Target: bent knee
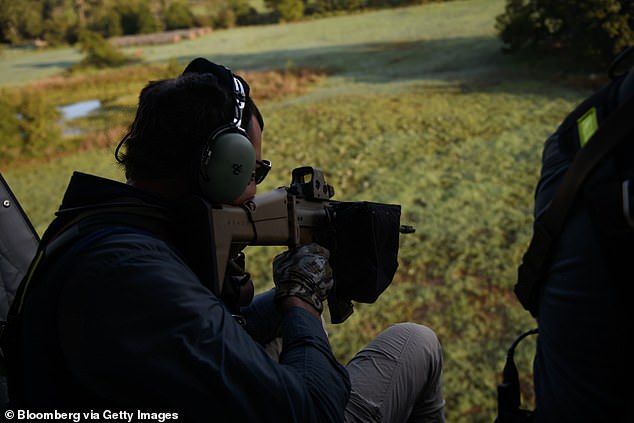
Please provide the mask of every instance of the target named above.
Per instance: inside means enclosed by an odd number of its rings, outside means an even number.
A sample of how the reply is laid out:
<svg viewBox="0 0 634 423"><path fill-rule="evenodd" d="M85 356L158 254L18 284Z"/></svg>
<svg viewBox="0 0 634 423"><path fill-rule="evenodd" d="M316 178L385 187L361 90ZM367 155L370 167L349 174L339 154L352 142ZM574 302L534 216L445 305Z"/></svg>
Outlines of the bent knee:
<svg viewBox="0 0 634 423"><path fill-rule="evenodd" d="M392 326L393 330L410 339L410 342L419 348L423 348L433 353L440 354L441 348L440 342L435 332L430 328L421 324L410 322L402 322L404 323L399 323Z"/></svg>

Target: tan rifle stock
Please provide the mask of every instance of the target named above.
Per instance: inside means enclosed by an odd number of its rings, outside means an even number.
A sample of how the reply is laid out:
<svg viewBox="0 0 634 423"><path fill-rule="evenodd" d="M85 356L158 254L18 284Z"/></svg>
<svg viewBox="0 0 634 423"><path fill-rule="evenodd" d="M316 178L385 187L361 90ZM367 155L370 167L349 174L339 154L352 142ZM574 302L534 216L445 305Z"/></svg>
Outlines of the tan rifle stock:
<svg viewBox="0 0 634 423"><path fill-rule="evenodd" d="M315 201L300 199L290 193L285 186L254 197L242 206L233 206L221 205L211 209L214 232L218 270L218 280L223 281L227 262L232 251L240 250L249 245L272 246L286 246L290 247L315 241L317 232L328 230L329 222L327 208L331 201Z"/></svg>

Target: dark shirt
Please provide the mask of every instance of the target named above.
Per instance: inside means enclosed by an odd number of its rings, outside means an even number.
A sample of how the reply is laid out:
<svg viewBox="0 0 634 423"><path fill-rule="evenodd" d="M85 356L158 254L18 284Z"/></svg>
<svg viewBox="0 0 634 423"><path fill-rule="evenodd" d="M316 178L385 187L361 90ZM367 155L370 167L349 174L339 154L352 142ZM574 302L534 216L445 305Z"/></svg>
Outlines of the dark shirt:
<svg viewBox="0 0 634 423"><path fill-rule="evenodd" d="M350 387L346 369L335 360L320 321L303 309L292 308L282 318L270 304L271 295L265 295L258 306L246 311L247 319L272 319L274 323L252 324L258 331L275 329L280 322L284 344L279 363L272 360L246 330L238 324L221 301L203 285L176 249L158 234L124 226L109 226L92 231L49 263L29 289L23 312L22 340L25 405L31 408L74 411L79 409L178 412L180 421L260 422L341 422ZM61 208L71 208L87 202L106 201L107 197L144 196L128 186L76 173ZM270 316L256 316L258 310L269 310Z"/></svg>
<svg viewBox="0 0 634 423"><path fill-rule="evenodd" d="M605 252L600 245L590 211L584 204L575 208L566 225L555 249L540 298L538 322L539 332L534 369L537 422L602 422L622 421L632 403L633 393L631 382L626 375L632 372L632 362L627 349L629 326L620 297L621 293L610 278L609 265ZM538 218L546 209L579 147L578 142L569 132L575 130L576 116L572 116L546 141L542 161L542 172L535 197L535 214Z"/></svg>

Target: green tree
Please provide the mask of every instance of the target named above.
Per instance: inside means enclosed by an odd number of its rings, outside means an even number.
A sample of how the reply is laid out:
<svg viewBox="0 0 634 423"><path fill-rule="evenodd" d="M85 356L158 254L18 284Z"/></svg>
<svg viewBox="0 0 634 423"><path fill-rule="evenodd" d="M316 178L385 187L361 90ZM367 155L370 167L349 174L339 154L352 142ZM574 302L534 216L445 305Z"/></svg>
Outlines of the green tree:
<svg viewBox="0 0 634 423"><path fill-rule="evenodd" d="M230 7L226 7L217 12L214 21L214 26L218 28L230 28L235 27L237 20L235 13Z"/></svg>
<svg viewBox="0 0 634 423"><path fill-rule="evenodd" d="M190 28L196 26L196 19L189 7L183 0L178 0L169 4L164 13L165 28L169 30L186 28Z"/></svg>
<svg viewBox="0 0 634 423"><path fill-rule="evenodd" d="M121 26L125 35L148 33L156 32L162 29L155 17L147 2L139 0L119 0L113 4L114 10L119 14Z"/></svg>
<svg viewBox="0 0 634 423"><path fill-rule="evenodd" d="M258 13L255 8L251 6L251 2L248 0L229 0L228 3L229 8L233 11L238 25L247 25L252 24L257 22Z"/></svg>
<svg viewBox="0 0 634 423"><path fill-rule="evenodd" d="M39 38L42 33L44 20L43 19L43 10L42 3L30 0L24 0L26 1L19 2L15 10L14 22L16 23L16 38L14 42L18 42L29 39Z"/></svg>
<svg viewBox="0 0 634 423"><path fill-rule="evenodd" d="M79 26L79 19L76 11L73 7L73 0L57 0L53 1L44 2L44 7L42 15L43 21L42 32L41 37L50 44L73 43L77 41Z"/></svg>
<svg viewBox="0 0 634 423"><path fill-rule="evenodd" d="M634 44L634 2L627 0L507 0L504 13L496 17L496 27L507 51L511 52L529 48L545 51L558 50L570 57L589 64L594 62L602 66L626 46Z"/></svg>
<svg viewBox="0 0 634 423"><path fill-rule="evenodd" d="M123 28L121 22L121 17L114 7L104 7L95 10L95 12L88 20L87 26L84 28L101 34L106 37L123 36Z"/></svg>
<svg viewBox="0 0 634 423"><path fill-rule="evenodd" d="M0 0L0 42L5 43L11 43L17 38L17 22L16 15L17 3L12 0Z"/></svg>
<svg viewBox="0 0 634 423"><path fill-rule="evenodd" d="M265 4L270 8L279 14L281 20L286 21L294 21L300 19L304 15L305 7L303 0L265 0Z"/></svg>

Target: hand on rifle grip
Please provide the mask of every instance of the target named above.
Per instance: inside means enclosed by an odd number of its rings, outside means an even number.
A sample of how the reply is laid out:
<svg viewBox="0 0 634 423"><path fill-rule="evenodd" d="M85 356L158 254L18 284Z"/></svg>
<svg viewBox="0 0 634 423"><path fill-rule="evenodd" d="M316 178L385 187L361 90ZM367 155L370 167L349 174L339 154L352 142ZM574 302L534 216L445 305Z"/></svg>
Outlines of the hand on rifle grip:
<svg viewBox="0 0 634 423"><path fill-rule="evenodd" d="M329 264L330 253L327 249L315 243L310 243L287 251L275 257L273 264L273 276L276 287L276 301L289 296L295 296L312 305L320 314L323 310L323 302L327 297L334 284L331 268Z"/></svg>

